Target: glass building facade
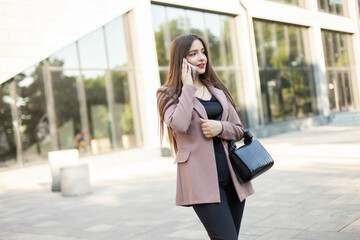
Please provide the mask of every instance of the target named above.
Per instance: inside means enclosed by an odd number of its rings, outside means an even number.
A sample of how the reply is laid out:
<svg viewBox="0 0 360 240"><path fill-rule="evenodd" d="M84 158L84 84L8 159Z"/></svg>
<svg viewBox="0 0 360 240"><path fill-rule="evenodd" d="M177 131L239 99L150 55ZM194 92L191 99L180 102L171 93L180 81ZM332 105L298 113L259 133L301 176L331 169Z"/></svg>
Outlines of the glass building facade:
<svg viewBox="0 0 360 240"><path fill-rule="evenodd" d="M359 60L357 56L359 30L357 10L350 9L348 3L353 7L360 3L343 0L320 0L312 2L302 0L244 0L234 9L214 1L209 4L200 2L193 6L177 1L129 3L127 7L121 10L125 14L106 24L102 23L92 27L93 31L69 44L64 43L62 48L36 64L0 85L0 168L15 166L24 166L47 160L49 151L78 148L82 156L137 147L154 147L153 139L157 139L154 128L157 122L155 90L166 81L172 40L180 34L193 33L201 36L208 44L211 54L210 59L217 74L229 89L234 99L239 113L245 125L267 136L284 128L289 130L320 118L327 119L334 113L359 109L360 97L358 91L360 70L356 67ZM292 16L287 23L286 16L275 16L283 7ZM313 24L302 18L304 12L320 21ZM270 11L259 10L260 3L266 3ZM144 15L149 21L145 24L143 20Z"/></svg>
<svg viewBox="0 0 360 240"><path fill-rule="evenodd" d="M264 119L265 123L270 123L310 116L316 113L315 94L312 66L308 62L307 50L305 45L307 32L306 28L297 26L258 20L254 20L254 26L257 57L259 70L261 90L261 98L262 102Z"/></svg>
<svg viewBox="0 0 360 240"><path fill-rule="evenodd" d="M0 123L0 167L4 167L19 164L25 165L47 159L47 152L54 150L60 150L78 148L82 155L111 151L113 149L123 149L133 147L139 143L135 136L133 111L136 111L136 103L132 102L130 85L132 70L127 51L128 47L125 38L123 18L120 17L96 30L55 53L44 60L16 76L11 80L1 86L0 93Z"/></svg>

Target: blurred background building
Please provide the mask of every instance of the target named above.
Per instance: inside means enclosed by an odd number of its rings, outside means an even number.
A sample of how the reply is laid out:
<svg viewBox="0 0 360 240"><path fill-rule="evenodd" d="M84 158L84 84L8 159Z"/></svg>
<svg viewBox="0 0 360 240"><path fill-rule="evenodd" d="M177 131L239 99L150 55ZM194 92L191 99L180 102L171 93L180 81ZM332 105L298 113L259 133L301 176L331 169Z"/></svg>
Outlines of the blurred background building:
<svg viewBox="0 0 360 240"><path fill-rule="evenodd" d="M230 89L244 124L259 136L264 136L314 125L327 124L331 121L345 122L360 118L360 75L359 0L200 0L196 1L184 0L65 0L61 1L49 0L26 1L22 0L0 0L0 168L23 166L47 160L48 151L78 148L82 155L97 154L112 151L126 151L131 148L146 152L159 149L157 113L155 91L165 81L168 68L171 41L175 36L186 33L195 33L203 37L211 49L213 65L217 73Z"/></svg>

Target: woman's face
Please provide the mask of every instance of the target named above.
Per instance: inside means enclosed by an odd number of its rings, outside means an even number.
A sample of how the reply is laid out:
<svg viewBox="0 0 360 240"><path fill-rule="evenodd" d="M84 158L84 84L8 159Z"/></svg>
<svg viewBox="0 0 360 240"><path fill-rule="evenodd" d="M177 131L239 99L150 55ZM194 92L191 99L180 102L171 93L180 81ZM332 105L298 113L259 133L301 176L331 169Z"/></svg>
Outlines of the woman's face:
<svg viewBox="0 0 360 240"><path fill-rule="evenodd" d="M196 75L203 74L205 73L207 61L207 58L205 54L205 49L202 43L199 39L195 39L197 40L194 40L187 54L186 59L189 63L195 66L197 70L196 73Z"/></svg>

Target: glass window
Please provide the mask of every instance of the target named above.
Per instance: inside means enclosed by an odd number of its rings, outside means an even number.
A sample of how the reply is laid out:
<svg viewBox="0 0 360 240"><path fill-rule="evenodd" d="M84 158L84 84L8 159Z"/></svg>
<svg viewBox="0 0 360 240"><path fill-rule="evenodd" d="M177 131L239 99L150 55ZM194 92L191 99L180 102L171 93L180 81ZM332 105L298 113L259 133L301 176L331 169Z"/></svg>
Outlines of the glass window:
<svg viewBox="0 0 360 240"><path fill-rule="evenodd" d="M334 64L334 59L333 61L334 56L333 51L333 40L332 35L328 32L323 32L323 38L325 50L325 61L327 66L333 66Z"/></svg>
<svg viewBox="0 0 360 240"><path fill-rule="evenodd" d="M282 85L281 87L282 82L286 82L286 75L281 75L279 70L277 70L273 69L273 70L264 71L263 70L261 75L259 75L265 78L261 79L265 83L264 86L266 92L266 98L269 111L268 110L269 114L268 118L270 122L279 122L285 120L284 111L284 99L282 93Z"/></svg>
<svg viewBox="0 0 360 240"><path fill-rule="evenodd" d="M225 16L221 16L222 25L224 40L225 50L226 58L225 58L227 67L228 66L232 66L234 65L233 56L232 52L233 52L231 29L230 25L231 23L229 17Z"/></svg>
<svg viewBox="0 0 360 240"><path fill-rule="evenodd" d="M123 22L122 17L120 17L108 24L104 27L106 35L106 39L108 51L109 63L110 68L113 68L126 67L128 62L128 61L125 38Z"/></svg>
<svg viewBox="0 0 360 240"><path fill-rule="evenodd" d="M352 93L350 84L349 80L350 81L348 73L344 73L344 92L346 99L346 105L351 105L352 103Z"/></svg>
<svg viewBox="0 0 360 240"><path fill-rule="evenodd" d="M86 100L87 114L89 126L91 143L91 148L93 152L100 152L109 151L113 145L113 141L111 137L111 132L112 120L109 113L109 109L107 101L106 82L106 76L105 71L83 71L82 74L84 82Z"/></svg>
<svg viewBox="0 0 360 240"><path fill-rule="evenodd" d="M215 66L222 66L223 62L221 56L221 51L220 47L222 34L221 36L221 26L220 17L218 14L206 13L205 14L205 18L207 33L208 40L207 42L210 49L211 54L212 58L212 64Z"/></svg>
<svg viewBox="0 0 360 240"><path fill-rule="evenodd" d="M183 9L178 8L166 7L166 11L167 15L166 14L167 19L168 27L170 35L170 39L174 39L176 36L187 33L186 32L185 17L185 10Z"/></svg>
<svg viewBox="0 0 360 240"><path fill-rule="evenodd" d="M348 55L349 53L346 42L347 40L345 35L341 34L339 34L339 38L340 42L339 50L341 58L341 66L349 66L349 57Z"/></svg>
<svg viewBox="0 0 360 240"><path fill-rule="evenodd" d="M314 110L312 103L316 96L312 95L314 89L313 78L312 80L313 73L312 69L305 60L304 39L303 32L305 28L296 26L269 22L258 20L254 20L254 27L258 59L261 90L261 96L265 123L278 122L308 116L313 114ZM265 61L260 59L264 57Z"/></svg>
<svg viewBox="0 0 360 240"><path fill-rule="evenodd" d="M328 12L333 13L335 9L334 8L335 4L334 1L331 0L327 2L328 4Z"/></svg>
<svg viewBox="0 0 360 240"><path fill-rule="evenodd" d="M348 110L352 107L352 97L351 74L351 64L349 60L349 54L350 54L348 45L350 41L350 35L342 33L324 30L322 30L323 43L326 67L326 73L328 84L328 93L331 111L336 112Z"/></svg>
<svg viewBox="0 0 360 240"><path fill-rule="evenodd" d="M202 12L190 10L186 10L187 19L189 27L189 32L192 33L196 34L203 38L205 37L204 32L205 27L204 25L204 21L203 17L204 17Z"/></svg>
<svg viewBox="0 0 360 240"><path fill-rule="evenodd" d="M73 43L57 52L51 56L49 58L49 64L52 66L58 66L66 68L79 68L77 52L75 43Z"/></svg>
<svg viewBox="0 0 360 240"><path fill-rule="evenodd" d="M160 79L160 81L161 85L165 83L167 78L168 72L166 71L159 71Z"/></svg>
<svg viewBox="0 0 360 240"><path fill-rule="evenodd" d="M51 74L52 88L55 108L53 109L55 110L58 150L78 148L81 153L85 152L86 142L84 138L80 139L76 139L77 133L86 132L85 127L81 121L80 104L80 88L78 79L79 75L78 71L68 71L52 71Z"/></svg>
<svg viewBox="0 0 360 240"><path fill-rule="evenodd" d="M276 27L276 36L277 42L278 58L279 66L280 68L289 66L289 47L288 47L286 35L287 31L287 26L281 25L277 24L279 25L274 26Z"/></svg>
<svg viewBox="0 0 360 240"><path fill-rule="evenodd" d="M341 0L335 0L334 2L335 6L335 10L336 14L340 15L344 15L343 12L343 4Z"/></svg>
<svg viewBox="0 0 360 240"><path fill-rule="evenodd" d="M295 101L296 109L296 115L297 117L301 117L305 116L309 113L311 112L311 91L310 93L308 74L302 71L299 71L295 70L294 72L293 70L294 88Z"/></svg>
<svg viewBox="0 0 360 240"><path fill-rule="evenodd" d="M318 0L318 7L319 11L320 11L333 14L344 16L344 4L345 0Z"/></svg>
<svg viewBox="0 0 360 240"><path fill-rule="evenodd" d="M289 58L290 64L293 66L298 66L301 60L300 57L300 53L299 44L298 44L300 39L297 33L298 28L293 26L289 26L288 29L289 36L290 52Z"/></svg>
<svg viewBox="0 0 360 240"><path fill-rule="evenodd" d="M277 61L275 53L276 46L276 42L275 37L273 33L273 28L274 24L266 22L264 22L263 25L263 42L265 53L265 62L266 66L270 67L274 67L277 65Z"/></svg>
<svg viewBox="0 0 360 240"><path fill-rule="evenodd" d="M157 16L153 18L154 30L156 44L158 63L159 66L166 66L169 64L170 46L170 37L168 34L167 27L168 27L165 14L165 7L163 6L156 5L152 5L152 16Z"/></svg>
<svg viewBox="0 0 360 240"><path fill-rule="evenodd" d="M127 148L132 147L136 145L135 138L135 132L134 127L132 107L131 108L130 92L127 73L121 72L113 71L112 73L115 107L114 111L115 119L115 125L117 130L118 142L122 148Z"/></svg>
<svg viewBox="0 0 360 240"><path fill-rule="evenodd" d="M334 34L331 36L333 39L333 47L334 59L335 63L334 61L335 66L340 67L341 65L341 55L339 53L339 47L340 47L338 39L339 35L338 34Z"/></svg>
<svg viewBox="0 0 360 240"><path fill-rule="evenodd" d="M326 66L329 67L346 67L350 66L349 63L349 52L347 44L349 37L349 35L330 31L323 30L322 33L323 40L324 44L324 48L326 61Z"/></svg>
<svg viewBox="0 0 360 240"><path fill-rule="evenodd" d="M101 28L100 28L79 40L78 43L80 55L80 60L81 68L107 68L106 57L103 29Z"/></svg>
<svg viewBox="0 0 360 240"><path fill-rule="evenodd" d="M282 113L285 120L290 120L295 118L294 109L294 88L293 84L295 80L296 77L294 71L288 70L289 69L285 69L280 72L280 74L278 77L279 89L279 93L278 100L280 103L281 109L279 109L279 113L283 112Z"/></svg>
<svg viewBox="0 0 360 240"><path fill-rule="evenodd" d="M4 83L0 88L0 148L0 167L6 167L17 164L17 144L15 136L15 130L13 124L14 119L13 116L12 109L15 102L11 95L11 83Z"/></svg>
<svg viewBox="0 0 360 240"><path fill-rule="evenodd" d="M253 23L254 27L255 37L256 48L258 65L261 66L265 66L264 58L263 55L265 51L264 50L263 41L260 41L263 39L262 34L262 23L259 21L254 21Z"/></svg>
<svg viewBox="0 0 360 240"><path fill-rule="evenodd" d="M23 152L24 163L34 162L47 159L47 152L51 151L53 146L50 134L50 130L49 119L46 110L46 102L44 84L42 69L43 63L36 66L25 71L16 77L17 103L21 136Z"/></svg>
<svg viewBox="0 0 360 240"><path fill-rule="evenodd" d="M318 7L320 11L326 12L327 10L326 5L327 7L327 0L319 0L318 3Z"/></svg>

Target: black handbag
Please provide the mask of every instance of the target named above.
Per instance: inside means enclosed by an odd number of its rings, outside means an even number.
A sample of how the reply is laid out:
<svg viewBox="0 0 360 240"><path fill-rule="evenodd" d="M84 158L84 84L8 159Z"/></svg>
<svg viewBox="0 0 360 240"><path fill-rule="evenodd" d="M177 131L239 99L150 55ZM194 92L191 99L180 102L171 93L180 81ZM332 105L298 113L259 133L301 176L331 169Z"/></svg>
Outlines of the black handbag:
<svg viewBox="0 0 360 240"><path fill-rule="evenodd" d="M229 145L229 155L232 166L234 170L239 181L243 183L247 182L253 179L262 174L268 170L273 166L274 162L271 156L262 145L258 140L254 140L252 135L248 130L244 134L244 145L238 148L236 146L234 141L231 141Z"/></svg>

